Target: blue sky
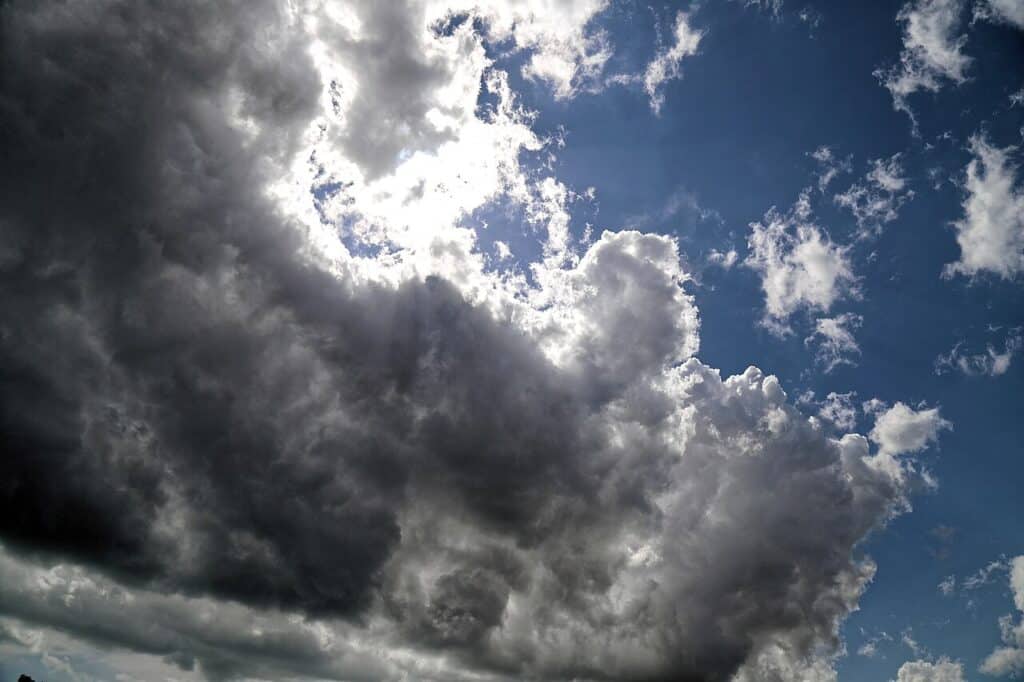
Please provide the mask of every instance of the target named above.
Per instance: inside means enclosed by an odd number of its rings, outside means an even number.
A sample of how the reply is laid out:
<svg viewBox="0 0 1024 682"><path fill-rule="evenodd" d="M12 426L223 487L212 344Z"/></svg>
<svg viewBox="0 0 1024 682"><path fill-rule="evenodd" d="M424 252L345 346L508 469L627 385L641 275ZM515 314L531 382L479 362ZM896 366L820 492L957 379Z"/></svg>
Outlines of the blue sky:
<svg viewBox="0 0 1024 682"><path fill-rule="evenodd" d="M45 680L446 680L693 679L708 682L959 682L1024 676L1024 171L1024 3L1019 0L718 0L705 2L437 0L260 2L251 13L224 5L134 9L119 0L15 2L0 5L0 146L14 150L0 165L0 403L0 536L0 677Z"/></svg>

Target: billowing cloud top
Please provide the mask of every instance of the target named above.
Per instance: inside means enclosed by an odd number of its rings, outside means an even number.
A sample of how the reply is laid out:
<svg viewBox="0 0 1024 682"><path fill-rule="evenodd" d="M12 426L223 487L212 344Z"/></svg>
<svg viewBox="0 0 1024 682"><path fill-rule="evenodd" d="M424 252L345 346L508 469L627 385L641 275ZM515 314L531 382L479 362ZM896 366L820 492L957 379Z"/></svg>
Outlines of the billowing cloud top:
<svg viewBox="0 0 1024 682"><path fill-rule="evenodd" d="M857 545L904 506L914 456L946 425L937 412L898 405L881 415L870 438L840 433L792 407L776 378L754 367L727 379L697 359L700 323L674 239L624 230L575 244L567 231L568 189L522 164L525 157L546 147L483 47L488 40L508 40L529 55L526 70L566 96L601 65L600 37L587 27L602 3L277 3L151 4L98 0L91 2L8 2L2 6L0 97L0 430L0 606L7 638L24 638L24 627L52 628L82 640L151 656L210 678L469 679L774 680L827 672L839 628L875 571ZM769 314L782 317L803 305L825 311L852 281L843 253L802 214L771 215L759 229L751 263L765 272ZM544 243L526 269L494 270L463 218L497 196L518 203Z"/></svg>

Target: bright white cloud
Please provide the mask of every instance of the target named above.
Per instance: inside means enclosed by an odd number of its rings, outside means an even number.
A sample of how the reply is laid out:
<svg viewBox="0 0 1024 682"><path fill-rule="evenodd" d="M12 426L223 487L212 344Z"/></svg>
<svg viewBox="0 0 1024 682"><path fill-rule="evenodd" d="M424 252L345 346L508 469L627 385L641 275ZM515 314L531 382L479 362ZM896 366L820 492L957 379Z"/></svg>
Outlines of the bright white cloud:
<svg viewBox="0 0 1024 682"><path fill-rule="evenodd" d="M983 135L975 135L970 140L970 149L974 157L968 164L964 186L963 217L954 224L961 253L959 260L946 266L943 274L950 276L961 274L972 277L988 271L1005 279L1012 279L1024 271L1024 191L1017 176L1017 166L1011 162L1010 155L1016 151L1015 147L1000 148L990 144Z"/></svg>
<svg viewBox="0 0 1024 682"><path fill-rule="evenodd" d="M940 416L938 408L914 409L901 402L897 402L891 407L879 413L876 417L875 424L869 435L872 441L878 444L882 453L894 455L921 451L937 440L941 430L952 428L952 424Z"/></svg>
<svg viewBox="0 0 1024 682"><path fill-rule="evenodd" d="M772 207L761 222L751 223L748 239L749 254L744 263L760 274L766 301L766 325L783 332L788 330L787 318L798 310L804 309L827 313L832 305L843 298L857 294L856 283L847 248L834 244L825 232L812 221L809 197L805 191L791 210L783 214Z"/></svg>
<svg viewBox="0 0 1024 682"><path fill-rule="evenodd" d="M644 89L650 100L650 105L655 114L659 114L664 101L663 84L671 80L681 77L682 72L681 67L682 60L697 53L704 31L694 29L690 24L690 14L681 10L676 17L672 38L674 43L666 50L660 51L646 67L643 78Z"/></svg>
<svg viewBox="0 0 1024 682"><path fill-rule="evenodd" d="M937 661L932 662L926 660L908 661L901 666L897 674L897 682L964 682L963 666L960 662L952 661L946 658L941 658Z"/></svg>
<svg viewBox="0 0 1024 682"><path fill-rule="evenodd" d="M805 345L810 346L817 344L817 348L815 356L816 362L824 368L826 374L843 364L856 365L853 356L860 355L860 348L854 336L854 331L860 327L863 321L862 316L852 313L845 313L834 317L817 319L814 333L805 339Z"/></svg>
<svg viewBox="0 0 1024 682"><path fill-rule="evenodd" d="M936 92L948 81L958 84L965 82L971 59L961 51L968 40L966 35L957 35L964 6L963 0L913 0L903 6L897 16L897 21L903 26L903 49L900 56L900 63L889 69L880 69L874 74L892 94L895 108L905 112L915 121L907 100L908 96L921 90Z"/></svg>

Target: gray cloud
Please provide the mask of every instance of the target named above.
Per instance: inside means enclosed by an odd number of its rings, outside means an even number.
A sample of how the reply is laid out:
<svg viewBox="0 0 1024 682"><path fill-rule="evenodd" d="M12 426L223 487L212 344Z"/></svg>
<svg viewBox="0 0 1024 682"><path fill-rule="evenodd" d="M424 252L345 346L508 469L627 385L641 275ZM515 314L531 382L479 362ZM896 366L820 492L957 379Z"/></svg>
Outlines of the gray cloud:
<svg viewBox="0 0 1024 682"><path fill-rule="evenodd" d="M934 441L934 432L897 451L888 445L893 429L876 428L881 456L859 435L836 438L790 405L777 380L755 368L726 379L696 359L698 321L673 240L630 232L605 234L572 266L548 273L553 293L539 309L489 307L444 278L410 276L399 282L360 276L348 260L329 264L310 247L310 229L277 201L269 188L305 150L303 136L319 113L326 83L305 46L304 24L275 3L147 6L105 0L79 4L13 2L3 5L0 92L0 256L0 540L0 613L100 644L150 654L213 679L298 676L343 679L456 679L470 674L543 679L726 680L738 672L771 681L838 642L838 628L871 578L875 566L855 548L899 507L910 471L897 456ZM367 99L351 104L349 155L372 172L384 172L394 151L426 140ZM399 46L379 44L361 77L419 81L434 72ZM423 109L413 97L403 115L418 123Z"/></svg>

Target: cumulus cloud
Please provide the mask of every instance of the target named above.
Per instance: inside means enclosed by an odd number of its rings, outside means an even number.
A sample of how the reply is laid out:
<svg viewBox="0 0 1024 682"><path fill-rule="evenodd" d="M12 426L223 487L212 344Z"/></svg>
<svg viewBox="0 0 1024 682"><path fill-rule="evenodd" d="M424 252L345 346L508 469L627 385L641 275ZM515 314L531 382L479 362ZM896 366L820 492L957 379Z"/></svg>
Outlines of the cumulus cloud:
<svg viewBox="0 0 1024 682"><path fill-rule="evenodd" d="M760 273L766 304L766 323L772 328L788 331L787 318L799 310L826 312L840 299L856 294L856 282L847 248L835 244L823 230L813 222L808 193L804 192L794 206L784 214L773 207L765 216L762 222L751 223L748 239L749 254L744 264Z"/></svg>
<svg viewBox="0 0 1024 682"><path fill-rule="evenodd" d="M913 190L908 189L900 154L896 154L888 159L877 159L871 162L872 168L866 175L863 182L853 184L844 192L834 195L834 200L838 205L850 210L856 219L861 238L877 235L884 225L897 219L902 206L915 196Z"/></svg>
<svg viewBox="0 0 1024 682"><path fill-rule="evenodd" d="M997 648L985 658L980 667L981 672L989 675L1014 678L1024 675L1024 615L1015 623L1009 614L999 619L1003 646ZM1018 611L1024 613L1024 556L1017 556L1009 564L1009 581L1015 605Z"/></svg>
<svg viewBox="0 0 1024 682"><path fill-rule="evenodd" d="M901 666L897 674L897 682L964 682L963 665L959 662L950 660L946 658L941 658L933 662L925 660L908 661Z"/></svg>
<svg viewBox="0 0 1024 682"><path fill-rule="evenodd" d="M878 444L881 453L894 455L921 451L937 440L941 430L952 428L952 424L940 416L938 408L914 409L901 402L897 402L891 407L877 413L875 424L869 435L872 441Z"/></svg>
<svg viewBox="0 0 1024 682"><path fill-rule="evenodd" d="M944 273L947 277L962 274L971 277L988 272L1010 280L1024 271L1024 192L1017 177L1017 167L1009 160L1016 147L1000 148L989 143L982 134L970 138L969 148L974 158L967 164L964 188L963 217L954 224L961 253L959 260L946 265Z"/></svg>
<svg viewBox="0 0 1024 682"><path fill-rule="evenodd" d="M646 67L643 78L644 89L650 100L650 105L655 114L659 114L664 101L664 95L661 88L664 83L681 77L681 63L684 58L696 54L704 34L702 30L696 30L690 26L690 14L681 10L676 17L672 38L674 43L665 50L660 51Z"/></svg>
<svg viewBox="0 0 1024 682"><path fill-rule="evenodd" d="M988 344L984 353L972 353L964 350L964 342L957 343L948 353L939 355L935 362L935 370L937 374L942 374L956 370L968 376L1001 376L1009 370L1014 357L1024 346L1024 335L1019 327L1009 330L1004 339L1002 351L998 350L992 343Z"/></svg>
<svg viewBox="0 0 1024 682"><path fill-rule="evenodd" d="M967 35L957 35L964 7L963 0L912 0L903 6L896 17L903 30L903 47L898 64L886 69L878 69L874 74L891 93L895 108L908 114L916 127L916 121L907 101L908 97L918 91L938 92L947 81L959 85L967 79L967 72L972 60L962 51L967 41Z"/></svg>
<svg viewBox="0 0 1024 682"><path fill-rule="evenodd" d="M1 46L6 74L0 84L0 312L0 613L14 626L59 632L106 651L126 651L212 679L308 677L351 680L574 679L830 680L841 625L872 578L876 567L859 549L864 538L904 508L917 452L933 441L942 421L932 409L880 416L870 437L842 435L795 409L776 378L754 367L729 378L698 360L699 317L675 240L636 231L606 232L584 248L573 242L568 225L569 188L523 168L525 156L544 148L484 44L502 32L499 9L425 3L255 3L159 6L99 1L4 3ZM843 253L799 210L760 228L759 266L772 280L771 312L827 308L852 279ZM529 273L495 268L462 218L498 198L515 203L544 236ZM515 43L543 54L544 39L531 48L530 20L515 20ZM598 4L561 3L579 25Z"/></svg>
<svg viewBox="0 0 1024 682"><path fill-rule="evenodd" d="M860 349L853 332L860 327L863 321L862 316L852 313L845 313L835 317L817 319L814 333L805 339L805 344L809 346L817 344L817 348L815 358L817 363L824 368L825 373L829 373L842 364L851 365L856 364L852 357L860 354Z"/></svg>

